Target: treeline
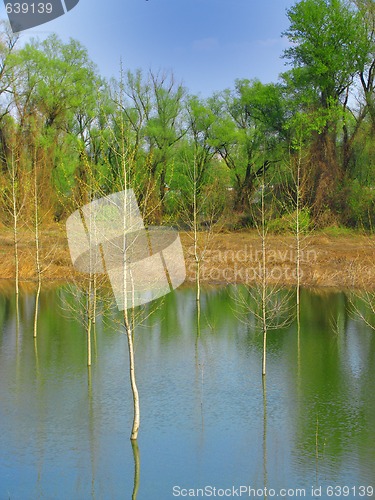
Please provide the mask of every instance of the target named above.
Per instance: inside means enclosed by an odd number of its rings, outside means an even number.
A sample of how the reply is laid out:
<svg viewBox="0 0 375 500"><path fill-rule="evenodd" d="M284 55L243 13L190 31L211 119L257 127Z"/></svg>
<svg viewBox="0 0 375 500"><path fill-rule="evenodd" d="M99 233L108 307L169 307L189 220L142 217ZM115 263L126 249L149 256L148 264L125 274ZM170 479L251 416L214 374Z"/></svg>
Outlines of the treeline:
<svg viewBox="0 0 375 500"><path fill-rule="evenodd" d="M297 205L307 222L316 226L341 225L371 229L375 223L375 10L374 0L302 0L288 10L289 28L283 35L291 42L282 55L290 66L275 83L264 84L257 80L236 80L234 86L205 99L192 95L169 73L119 70L120 77L107 82L90 59L85 48L74 39L64 44L55 34L42 41L35 40L21 47L4 22L0 35L0 166L2 174L0 182L1 222L9 225L16 215L32 220L37 206L41 220L60 220L91 199L122 189L124 165L128 174L127 185L133 187L148 223L188 224L197 214L202 227L208 219L222 219L231 227L253 226L261 190L266 189L267 208L271 210L273 229L280 229Z"/></svg>

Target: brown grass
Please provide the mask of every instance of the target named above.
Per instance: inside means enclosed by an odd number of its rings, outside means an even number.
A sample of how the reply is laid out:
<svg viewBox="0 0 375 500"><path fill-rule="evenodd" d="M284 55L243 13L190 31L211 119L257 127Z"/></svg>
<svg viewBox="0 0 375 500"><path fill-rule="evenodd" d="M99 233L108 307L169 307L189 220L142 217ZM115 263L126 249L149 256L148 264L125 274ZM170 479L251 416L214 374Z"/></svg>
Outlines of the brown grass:
<svg viewBox="0 0 375 500"><path fill-rule="evenodd" d="M306 238L302 243L301 282L304 286L324 287L375 288L375 239L361 235L351 236L331 236L323 234L316 234ZM260 279L259 267L261 254L261 242L256 232L234 232L215 234L207 247L202 265L202 283L228 283L253 282ZM57 224L43 230L41 234L41 245L44 280L69 280L77 276L71 263L64 224ZM267 263L267 272L270 282L288 285L295 284L295 241L293 236L277 236L269 235L268 240ZM36 280L35 263L35 246L32 232L24 230L20 233L19 250L20 279L26 281ZM0 279L7 280L14 278L14 255L12 230L2 227L0 231L0 256L1 260ZM187 282L193 282L195 268L192 250L192 235L188 233L180 233L186 260ZM203 232L200 239L206 240Z"/></svg>
<svg viewBox="0 0 375 500"><path fill-rule="evenodd" d="M330 236L322 233L309 236L303 240L301 246L301 284L306 286L319 287L375 288L375 238L361 235L351 236ZM257 232L218 233L213 237L202 265L202 281L209 283L231 283L259 281L261 274L260 266L261 254L261 242ZM295 238L291 236L279 236L269 235L267 245L267 273L269 282L287 285L296 284L296 253ZM191 246L191 237L187 234L181 234L185 252L189 282L194 280L194 264Z"/></svg>

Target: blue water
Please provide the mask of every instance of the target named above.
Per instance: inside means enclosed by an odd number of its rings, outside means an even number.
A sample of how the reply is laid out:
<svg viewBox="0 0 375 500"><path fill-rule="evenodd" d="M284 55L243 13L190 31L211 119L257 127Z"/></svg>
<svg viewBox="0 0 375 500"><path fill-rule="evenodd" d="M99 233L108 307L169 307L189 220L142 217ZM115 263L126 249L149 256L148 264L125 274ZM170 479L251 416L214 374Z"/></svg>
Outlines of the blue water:
<svg viewBox="0 0 375 500"><path fill-rule="evenodd" d="M33 338L34 295L29 293L21 294L18 329L14 296L4 292L0 298L0 499L130 499L147 500L176 498L180 488L232 488L246 485L259 489L306 488L306 498L314 498L310 488L323 487L321 498L328 498L326 485L357 487L375 484L375 332L354 316L348 296L341 292L320 293L303 290L300 341L294 319L286 328L268 332L267 381L263 387L261 373L262 337L254 322L243 322L231 288L213 288L204 290L198 327L194 289L184 288L167 297L135 332L137 378L141 401L141 427L139 432L137 466L129 438L132 419L132 407L128 376L127 342L119 315L110 311L98 318L93 346L93 365L89 371L86 365L86 336L81 321L64 306L65 288L44 292L41 301L37 342ZM356 498L352 489L348 498Z"/></svg>

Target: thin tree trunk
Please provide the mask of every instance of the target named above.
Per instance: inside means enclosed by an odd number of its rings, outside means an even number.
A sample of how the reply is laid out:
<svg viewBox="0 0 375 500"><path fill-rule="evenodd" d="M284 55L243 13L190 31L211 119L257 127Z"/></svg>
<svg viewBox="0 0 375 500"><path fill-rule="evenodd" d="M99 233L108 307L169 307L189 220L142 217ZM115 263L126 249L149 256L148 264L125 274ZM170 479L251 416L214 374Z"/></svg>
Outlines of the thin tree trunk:
<svg viewBox="0 0 375 500"><path fill-rule="evenodd" d="M34 318L33 337L36 338L37 336L38 316L39 304L40 295L41 289L41 281L39 276L38 278L38 283L36 295L35 304Z"/></svg>
<svg viewBox="0 0 375 500"><path fill-rule="evenodd" d="M93 292L92 290L93 298L93 308L92 321L94 325L96 322L96 318L97 300L97 279L96 274L94 274L93 279Z"/></svg>
<svg viewBox="0 0 375 500"><path fill-rule="evenodd" d="M87 364L90 368L92 364L92 349L91 334L92 326L95 325L96 305L96 279L93 258L92 253L90 250L89 265L89 283L87 297ZM91 167L86 169L90 172L89 185L88 199L91 204L93 200L93 187L92 183L93 179ZM91 240L94 229L93 219L93 215L90 209L88 233L91 247ZM80 157L84 158L83 152ZM88 163L86 167L90 167Z"/></svg>
<svg viewBox="0 0 375 500"><path fill-rule="evenodd" d="M18 297L19 291L19 267L18 244L18 217L17 204L16 181L16 173L14 157L12 152L11 168L12 194L12 205L13 227L14 248L15 270L15 292Z"/></svg>
<svg viewBox="0 0 375 500"><path fill-rule="evenodd" d="M129 321L127 297L127 265L125 251L126 253L125 231L124 234L124 240L123 244L124 260L123 264L124 280L123 288L124 298L124 322L128 343L129 367L129 371L133 401L133 424L130 438L132 441L137 440L140 423L140 409L138 388L136 383L135 364L134 342L134 338L132 326L134 327L135 318L134 317L134 287L132 284L132 317ZM126 207L124 207L124 213L126 218ZM126 193L124 196L124 201L126 204Z"/></svg>
<svg viewBox="0 0 375 500"><path fill-rule="evenodd" d="M134 319L134 286L131 282L132 302L131 307L133 315L129 321L127 297L128 287L127 279L128 265L126 253L127 244L126 239L128 215L129 206L127 198L128 180L128 176L126 160L126 153L124 145L124 141L122 141L121 159L124 190L123 215L123 241L122 245L123 259L123 286L124 308L124 323L128 341L129 367L129 371L131 386L133 401L133 422L130 439L133 441L137 440L140 424L140 409L138 388L136 382L135 365L134 342L132 323L134 328L135 317ZM121 120L121 132L123 138L125 134L123 122ZM131 281L132 279L131 270L130 272Z"/></svg>
<svg viewBox="0 0 375 500"><path fill-rule="evenodd" d="M296 307L297 329L297 343L298 367L300 367L300 284L301 280L300 273L301 251L300 224L300 214L301 192L301 159L302 143L300 143L299 154L297 166L296 193L296 282Z"/></svg>
<svg viewBox="0 0 375 500"><path fill-rule="evenodd" d="M34 339L37 335L38 311L39 307L39 300L41 289L42 282L41 279L41 273L40 250L39 225L39 213L38 198L37 179L36 162L36 158L34 154L34 205L35 227L35 244L36 270L37 274L38 284L35 302L34 321Z"/></svg>
<svg viewBox="0 0 375 500"><path fill-rule="evenodd" d="M127 337L128 345L129 367L129 372L133 403L133 423L130 438L133 443L137 440L140 424L140 412L139 395L136 380L135 364L134 341L135 314L134 307L135 302L133 281L131 269L127 260L127 241L126 237L128 230L128 225L130 210L127 193L131 186L129 181L131 180L131 169L129 164L132 160L126 146L126 137L124 124L124 120L120 119L120 149L118 156L121 168L120 172L122 177L123 201L123 206L118 208L122 208L123 225L122 230L123 235L120 250L122 258L122 271L123 319ZM122 101L123 99L123 90L121 86L119 99L120 109L123 109ZM121 85L123 84L123 70L121 64L121 75L120 77ZM131 305L128 304L128 292L131 292ZM132 312L129 317L128 308L131 308ZM130 283L128 283L128 273L130 277ZM133 446L133 453L137 449Z"/></svg>
<svg viewBox="0 0 375 500"><path fill-rule="evenodd" d="M88 367L91 367L92 362L91 349L91 329L92 323L91 318L89 318L87 332L87 363Z"/></svg>
<svg viewBox="0 0 375 500"><path fill-rule="evenodd" d="M194 255L196 266L196 299L199 303L200 299L200 258L198 248L198 217L197 194L197 174L196 155L196 151L194 154L194 169L193 174L194 178L193 181L193 216L194 238Z"/></svg>
<svg viewBox="0 0 375 500"><path fill-rule="evenodd" d="M128 342L129 364L129 370L131 386L132 393L133 399L133 422L131 434L131 440L137 440L140 423L140 416L139 395L137 386L136 381L135 370L135 366L134 345L132 332L128 316L127 311L128 310L124 309L124 320L125 326Z"/></svg>
<svg viewBox="0 0 375 500"><path fill-rule="evenodd" d="M263 340L263 348L262 371L263 378L266 374L266 362L267 340L267 325L266 302L267 285L266 268L266 238L265 215L264 190L264 178L263 176L262 195L261 200L262 208L262 249L262 318Z"/></svg>
<svg viewBox="0 0 375 500"><path fill-rule="evenodd" d="M16 180L16 171L15 167L14 154L12 150L11 163L11 174L12 196L12 207L13 229L14 252L15 270L15 279L16 321L16 336L17 352L18 350L18 343L20 326L19 303L19 265L18 242L18 216L17 203Z"/></svg>
<svg viewBox="0 0 375 500"><path fill-rule="evenodd" d="M91 337L91 333L93 321L93 275L90 273L89 287L87 295L87 364L89 368L92 363L92 358Z"/></svg>
<svg viewBox="0 0 375 500"><path fill-rule="evenodd" d="M133 402L133 421L130 439L133 441L137 440L140 423L140 414L139 395L136 382L135 367L134 339L133 330L135 321L134 314L134 287L132 283L132 303L131 307L132 311L132 316L129 321L127 297L127 273L126 250L126 235L124 230L123 251L123 277L124 311L123 315L125 328L128 342L129 368L129 372ZM127 205L126 196L126 192L124 195L124 223L126 220Z"/></svg>

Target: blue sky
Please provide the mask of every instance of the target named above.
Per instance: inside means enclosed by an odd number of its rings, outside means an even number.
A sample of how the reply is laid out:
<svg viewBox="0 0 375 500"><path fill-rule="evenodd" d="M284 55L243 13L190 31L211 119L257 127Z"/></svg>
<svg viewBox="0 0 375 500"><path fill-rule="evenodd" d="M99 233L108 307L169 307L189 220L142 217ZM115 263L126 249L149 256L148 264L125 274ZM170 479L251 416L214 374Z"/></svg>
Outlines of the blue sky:
<svg viewBox="0 0 375 500"><path fill-rule="evenodd" d="M236 78L259 78L262 82L276 81L278 74L286 68L280 57L288 42L279 35L289 26L285 11L295 0L108 0L101 2L94 0L80 0L79 4L67 14L36 29L24 32L22 37L25 41L31 35L43 38L53 31L66 41L71 37L80 41L88 50L90 57L98 66L101 74L106 77L118 76L121 58L125 69L172 69L177 80L182 82L191 92L207 96L214 91L232 87ZM1 17L5 19L5 11L2 7Z"/></svg>

